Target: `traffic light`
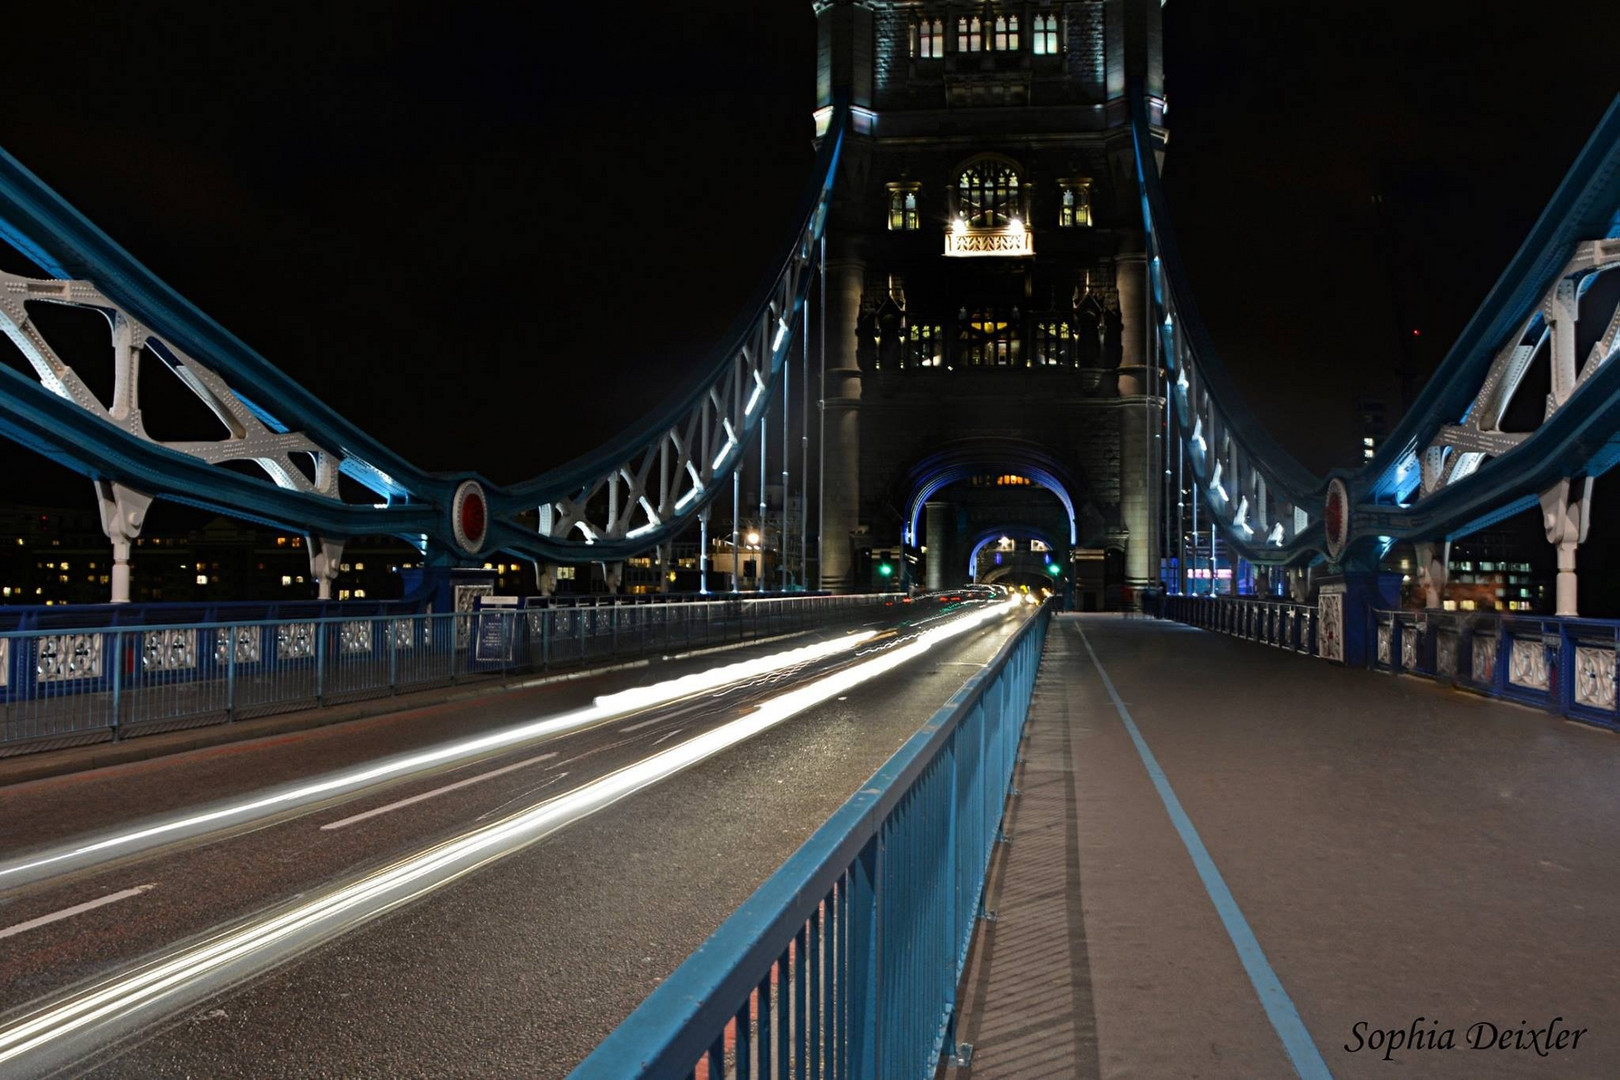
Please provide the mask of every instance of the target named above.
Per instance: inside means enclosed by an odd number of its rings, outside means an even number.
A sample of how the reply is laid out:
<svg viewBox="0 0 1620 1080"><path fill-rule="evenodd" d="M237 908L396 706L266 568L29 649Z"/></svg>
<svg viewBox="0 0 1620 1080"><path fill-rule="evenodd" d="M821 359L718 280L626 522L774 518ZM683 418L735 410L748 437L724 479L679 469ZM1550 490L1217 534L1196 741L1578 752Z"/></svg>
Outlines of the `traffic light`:
<svg viewBox="0 0 1620 1080"><path fill-rule="evenodd" d="M886 559L878 563L877 570L879 576L886 579L891 577L894 573L894 565Z"/></svg>
<svg viewBox="0 0 1620 1080"><path fill-rule="evenodd" d="M1047 566L1048 573L1055 577L1061 575L1062 571L1060 564L1056 563L1049 563Z"/></svg>

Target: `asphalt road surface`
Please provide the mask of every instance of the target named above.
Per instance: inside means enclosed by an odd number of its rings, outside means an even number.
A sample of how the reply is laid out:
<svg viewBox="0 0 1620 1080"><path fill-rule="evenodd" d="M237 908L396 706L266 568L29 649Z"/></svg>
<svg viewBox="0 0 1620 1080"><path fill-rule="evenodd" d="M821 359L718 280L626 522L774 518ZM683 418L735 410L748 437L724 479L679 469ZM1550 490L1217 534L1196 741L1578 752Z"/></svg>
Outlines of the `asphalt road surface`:
<svg viewBox="0 0 1620 1080"><path fill-rule="evenodd" d="M15 786L0 795L0 1075L189 1076L564 1076L988 658L1015 628L1019 614L999 605L898 605L851 637L847 628L322 729ZM928 632L943 641L890 670Z"/></svg>

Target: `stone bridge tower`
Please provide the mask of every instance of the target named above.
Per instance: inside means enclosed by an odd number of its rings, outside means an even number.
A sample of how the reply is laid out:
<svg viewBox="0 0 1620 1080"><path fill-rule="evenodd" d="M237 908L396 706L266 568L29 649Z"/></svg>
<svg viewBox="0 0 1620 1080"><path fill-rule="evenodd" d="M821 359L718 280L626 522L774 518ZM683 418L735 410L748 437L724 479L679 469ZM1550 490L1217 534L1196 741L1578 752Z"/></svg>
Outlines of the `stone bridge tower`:
<svg viewBox="0 0 1620 1080"><path fill-rule="evenodd" d="M1158 580L1156 501L1161 391L1146 364L1145 246L1129 122L1128 85L1145 84L1156 123L1163 114L1159 0L1060 0L998 3L957 0L823 0L815 5L819 26L816 117L820 136L836 93L848 92L854 110L828 231L825 519L821 586L839 591L872 588L870 552L939 588L964 581L986 536L996 534L997 561L1027 537L1053 563L1053 579L1074 587L1077 607L1120 604L1122 586L1140 588Z"/></svg>

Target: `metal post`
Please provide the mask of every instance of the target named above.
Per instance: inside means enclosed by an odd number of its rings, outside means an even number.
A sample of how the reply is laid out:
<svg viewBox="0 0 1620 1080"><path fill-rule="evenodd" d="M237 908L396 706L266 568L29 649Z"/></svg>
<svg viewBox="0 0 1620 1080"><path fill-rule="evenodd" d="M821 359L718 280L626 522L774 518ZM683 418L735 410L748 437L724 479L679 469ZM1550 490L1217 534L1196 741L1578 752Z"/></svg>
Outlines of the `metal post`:
<svg viewBox="0 0 1620 1080"><path fill-rule="evenodd" d="M787 592L789 583L788 547L789 520L788 513L791 457L790 426L791 348L785 360L782 381L782 464L781 523L779 537L779 553L781 592Z"/></svg>
<svg viewBox="0 0 1620 1080"><path fill-rule="evenodd" d="M1180 437L1178 427L1177 438L1178 459L1176 476L1177 496L1177 509L1176 532L1178 556L1178 594L1185 595L1187 591L1187 552L1185 518L1185 443Z"/></svg>
<svg viewBox="0 0 1620 1080"><path fill-rule="evenodd" d="M818 520L817 538L818 560L818 578L823 574L825 542L824 532L825 472L825 419L827 306L826 239L824 232L820 242L820 256L818 269L819 283L820 331L818 349L820 360L820 382L818 404L819 427L818 444Z"/></svg>
<svg viewBox="0 0 1620 1080"><path fill-rule="evenodd" d="M1199 530L1198 511L1199 501L1197 483L1195 477L1192 487L1192 512L1191 516L1192 524L1191 534L1192 540L1192 557L1196 562L1196 549L1198 545L1200 534ZM1196 576L1191 587L1196 595Z"/></svg>
<svg viewBox="0 0 1620 1080"><path fill-rule="evenodd" d="M741 460L733 471L733 509L731 535L732 549L732 594L740 593L740 574L741 566L739 542L739 526L741 482Z"/></svg>
<svg viewBox="0 0 1620 1080"><path fill-rule="evenodd" d="M111 663L111 702L112 708L111 725L114 741L118 740L120 733L121 701L122 700L123 636L122 631L115 631L112 636Z"/></svg>
<svg viewBox="0 0 1620 1080"><path fill-rule="evenodd" d="M699 558L700 580L700 595L708 595L709 541L708 529L710 512L708 506L699 512L700 536L700 549Z"/></svg>
<svg viewBox="0 0 1620 1080"><path fill-rule="evenodd" d="M226 718L233 721L235 712L235 683L237 640L237 628L233 625L225 628L228 637L227 654Z"/></svg>
<svg viewBox="0 0 1620 1080"><path fill-rule="evenodd" d="M799 579L802 589L808 589L808 489L809 411L809 305L807 302L801 309L801 540Z"/></svg>
<svg viewBox="0 0 1620 1080"><path fill-rule="evenodd" d="M758 516L758 532L760 539L755 571L754 586L756 591L764 591L765 583L764 565L765 535L767 520L767 477L768 473L767 454L769 426L767 422L768 412L768 398L765 398L759 428L760 448Z"/></svg>

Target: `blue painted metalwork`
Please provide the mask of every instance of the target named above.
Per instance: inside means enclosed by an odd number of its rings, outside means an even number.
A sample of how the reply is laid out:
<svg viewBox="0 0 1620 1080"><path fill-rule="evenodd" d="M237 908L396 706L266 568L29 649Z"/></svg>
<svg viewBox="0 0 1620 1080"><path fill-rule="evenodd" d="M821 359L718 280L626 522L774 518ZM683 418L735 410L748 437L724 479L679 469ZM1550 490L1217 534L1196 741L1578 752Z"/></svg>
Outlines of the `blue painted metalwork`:
<svg viewBox="0 0 1620 1080"><path fill-rule="evenodd" d="M1567 386L1545 421L1529 433L1503 433L1479 413L1489 405L1503 410L1526 366L1553 334L1540 312L1554 294L1579 299L1597 275L1620 266L1620 103L1610 107L1522 246L1414 405L1373 460L1358 472L1333 473L1346 484L1348 522L1340 559L1372 563L1390 538L1441 539L1461 536L1535 505L1540 496L1565 478L1599 476L1620 458L1620 365L1610 362L1615 354L1613 324L1588 359L1567 358ZM1272 440L1247 410L1207 336L1182 268L1159 179L1146 95L1133 94L1133 131L1150 255L1150 288L1160 353L1171 382L1168 396L1176 434L1185 444L1200 498L1234 550L1255 564L1299 563L1328 551L1321 518L1330 478L1315 478ZM1562 317L1573 324L1573 308Z"/></svg>
<svg viewBox="0 0 1620 1080"><path fill-rule="evenodd" d="M473 473L427 474L364 433L170 288L13 158L0 151L0 235L54 280L6 278L5 290L19 312L24 301L73 304L102 310L114 326L184 377L224 421L253 426L253 451L229 455L260 461L282 483L236 474L203 460L204 448L171 449L143 437L136 420L110 414L49 372L53 359L20 320L0 321L41 369L45 386L0 368L0 433L90 477L253 521L333 537L390 533L433 548L450 561L498 550L550 562L616 561L671 540L717 495L744 457L740 450L758 428L800 324L832 192L849 109L840 103L822 143L813 180L801 202L797 228L777 269L709 362L696 367L666 405L589 454L527 482L502 488ZM488 531L481 544L459 543L451 511L454 493L465 481L477 481L487 496ZM373 491L376 499L349 505L337 498L337 470ZM317 460L317 480L312 484L284 466L288 453L309 453ZM558 530L536 532L517 517L536 508L561 522ZM648 475L661 458L662 470L653 489Z"/></svg>
<svg viewBox="0 0 1620 1080"><path fill-rule="evenodd" d="M918 544L918 525L926 503L936 492L949 485L981 474L1011 473L1027 477L1053 493L1064 506L1069 522L1069 544L1078 543L1076 512L1071 492L1079 489L1068 472L1055 458L1040 447L1010 440L992 439L960 444L926 457L910 470L906 482L908 494L903 512L907 543Z"/></svg>
<svg viewBox="0 0 1620 1080"><path fill-rule="evenodd" d="M429 615L347 603L339 617L323 615L330 608L313 603L279 618L33 628L0 633L0 754L31 752L71 744L98 742L388 695L476 677L587 666L635 656L742 642L818 627L897 599L896 594L713 599L675 603L562 604ZM491 632L500 649L479 651L480 632Z"/></svg>
<svg viewBox="0 0 1620 1080"><path fill-rule="evenodd" d="M955 996L980 908L984 880L999 826L1050 614L1044 607L669 978L574 1071L575 1080L692 1076L701 1058L711 1078L728 1075L728 1047L735 1050L735 1076L868 1078L932 1076L953 1030ZM772 1052L786 1067L771 1072Z"/></svg>
<svg viewBox="0 0 1620 1080"><path fill-rule="evenodd" d="M1041 530L1017 524L1008 524L1003 526L984 530L973 537L970 543L970 554L967 565L967 576L965 580L973 581L977 566L978 556L986 545L1003 537L1018 540L1038 540L1055 550L1062 546L1053 542L1051 537Z"/></svg>

